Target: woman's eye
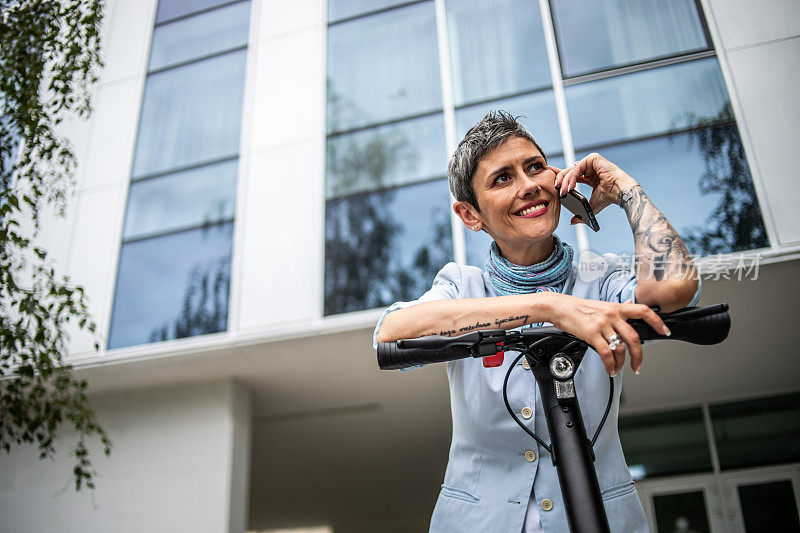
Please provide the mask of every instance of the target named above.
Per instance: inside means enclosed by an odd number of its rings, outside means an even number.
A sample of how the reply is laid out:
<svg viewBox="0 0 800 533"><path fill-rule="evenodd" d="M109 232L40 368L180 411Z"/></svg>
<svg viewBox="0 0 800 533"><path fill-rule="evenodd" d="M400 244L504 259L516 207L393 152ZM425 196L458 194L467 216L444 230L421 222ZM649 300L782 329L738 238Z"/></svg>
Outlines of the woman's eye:
<svg viewBox="0 0 800 533"><path fill-rule="evenodd" d="M529 171L534 170L536 171L541 170L545 167L544 166L541 162L533 162L529 167Z"/></svg>
<svg viewBox="0 0 800 533"><path fill-rule="evenodd" d="M495 183L502 183L506 182L510 179L509 175L504 173L499 175L495 178Z"/></svg>

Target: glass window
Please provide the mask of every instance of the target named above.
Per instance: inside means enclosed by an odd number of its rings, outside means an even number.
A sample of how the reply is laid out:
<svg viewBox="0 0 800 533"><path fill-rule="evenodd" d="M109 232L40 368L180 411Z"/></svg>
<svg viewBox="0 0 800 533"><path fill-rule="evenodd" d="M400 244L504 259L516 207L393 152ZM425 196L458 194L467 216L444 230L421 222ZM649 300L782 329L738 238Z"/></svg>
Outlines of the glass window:
<svg viewBox="0 0 800 533"><path fill-rule="evenodd" d="M547 90L507 99L462 108L456 111L456 123L460 141L470 128L481 120L489 110L505 110L516 116L522 116L521 121L531 132L548 157L562 152L562 145L556 108L552 90Z"/></svg>
<svg viewBox="0 0 800 533"><path fill-rule="evenodd" d="M466 242L467 262L471 265L483 268L492 239L486 231L480 231L476 232L469 229L465 228L466 236ZM575 258L577 262L579 251L574 227L569 225L572 215L566 209L562 208L560 215L558 227L555 232L563 242L568 243L573 249L575 253ZM563 168L564 162L562 156L548 159L548 163L559 168Z"/></svg>
<svg viewBox="0 0 800 533"><path fill-rule="evenodd" d="M414 300L429 289L437 272L452 259L452 232L450 224L448 186L446 180L441 179L424 183L327 201L325 235L325 315L386 306L396 300Z"/></svg>
<svg viewBox="0 0 800 533"><path fill-rule="evenodd" d="M636 479L656 476L711 471L712 467L710 453L701 408L646 415L621 417L619 421L619 433L626 459L632 473Z"/></svg>
<svg viewBox="0 0 800 533"><path fill-rule="evenodd" d="M715 57L699 60L568 86L565 90L575 148L580 148L666 132L731 119L728 95Z"/></svg>
<svg viewBox="0 0 800 533"><path fill-rule="evenodd" d="M563 71L566 77L667 56L706 49L710 47L694 0L572 0L552 0L552 6Z"/></svg>
<svg viewBox="0 0 800 533"><path fill-rule="evenodd" d="M680 493L653 496L653 503L657 525L656 531L661 532L707 533L710 531L708 519L708 512L703 491L693 491Z"/></svg>
<svg viewBox="0 0 800 533"><path fill-rule="evenodd" d="M142 107L139 132L132 176L136 177L238 154L245 71L246 49L148 76Z"/></svg>
<svg viewBox="0 0 800 533"><path fill-rule="evenodd" d="M233 223L220 225L124 244L121 251L116 291L108 347L114 348L227 330L228 294L230 279L230 261Z"/></svg>
<svg viewBox="0 0 800 533"><path fill-rule="evenodd" d="M217 52L243 46L247 44L249 26L250 2L241 2L235 4L171 23L156 27L152 40L149 70L155 70Z"/></svg>
<svg viewBox="0 0 800 533"><path fill-rule="evenodd" d="M538 3L525 0L450 0L446 2L455 105L551 85L550 71Z"/></svg>
<svg viewBox="0 0 800 533"><path fill-rule="evenodd" d="M447 163L444 133L444 123L442 114L430 116L329 138L327 145L327 168L326 193L328 198L424 180L444 175Z"/></svg>
<svg viewBox="0 0 800 533"><path fill-rule="evenodd" d="M226 330L240 131L247 49L223 52L233 47L246 47L251 3L214 0L160 0L151 52L151 71L146 80L128 199L108 342L109 349L210 333Z"/></svg>
<svg viewBox="0 0 800 533"><path fill-rule="evenodd" d="M743 515L745 530L753 532L758 531L800 531L800 520L793 486L791 480L743 485L738 487L738 493Z"/></svg>
<svg viewBox="0 0 800 533"><path fill-rule="evenodd" d="M438 51L433 2L426 2L331 26L328 33L328 132L335 132L384 121L433 111L441 108L441 88L438 64Z"/></svg>
<svg viewBox="0 0 800 533"><path fill-rule="evenodd" d="M737 128L733 124L641 141L601 149L599 153L617 165L640 182L647 195L673 225L692 254L700 256L759 248L768 246L768 240ZM633 253L634 247L631 229L625 211L612 204L597 216L601 228L599 232L588 232L590 248L599 253ZM590 190L580 189L588 198ZM584 157L588 153L580 153L577 157Z"/></svg>
<svg viewBox="0 0 800 533"><path fill-rule="evenodd" d="M129 239L155 233L180 229L192 226L213 224L233 218L236 194L237 170L237 161L233 160L165 176L132 183L130 188L123 239Z"/></svg>
<svg viewBox="0 0 800 533"><path fill-rule="evenodd" d="M215 7L223 4L230 3L231 0L159 0L156 18L156 23L160 23L169 20Z"/></svg>
<svg viewBox="0 0 800 533"><path fill-rule="evenodd" d="M382 9L403 3L408 0L328 0L328 18L329 22L352 17L365 13Z"/></svg>
<svg viewBox="0 0 800 533"><path fill-rule="evenodd" d="M714 432L721 468L726 469L740 468L800 461L800 393L792 395L718 405L711 405L710 410Z"/></svg>

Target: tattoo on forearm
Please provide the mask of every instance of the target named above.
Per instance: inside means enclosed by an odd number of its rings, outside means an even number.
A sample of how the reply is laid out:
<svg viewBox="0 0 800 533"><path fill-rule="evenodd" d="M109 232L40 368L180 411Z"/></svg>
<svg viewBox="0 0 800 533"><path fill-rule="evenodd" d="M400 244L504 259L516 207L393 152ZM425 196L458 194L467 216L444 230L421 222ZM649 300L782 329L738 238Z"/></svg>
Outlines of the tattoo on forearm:
<svg viewBox="0 0 800 533"><path fill-rule="evenodd" d="M485 322L477 321L476 323L462 327L457 330L453 329L449 330L444 330L437 332L432 332L424 334L423 336L437 335L446 336L450 336L456 333L463 333L475 330L490 328L492 322ZM522 320L522 324L527 324L530 317L530 315L522 315L512 316L514 315L504 318L497 318L492 320L497 327L501 327L503 325Z"/></svg>
<svg viewBox="0 0 800 533"><path fill-rule="evenodd" d="M627 202L623 201L621 193L618 202L625 211L632 227L634 235L637 259L649 263L650 271L658 282L678 272L684 272L687 265L691 264L692 259L685 245L673 227L666 218L654 205L640 187L635 187L630 198Z"/></svg>
<svg viewBox="0 0 800 533"><path fill-rule="evenodd" d="M470 325L459 328L458 332L466 332L479 329L483 329L489 327L491 323L487 322L485 323L478 321L473 325Z"/></svg>
<svg viewBox="0 0 800 533"><path fill-rule="evenodd" d="M506 318L500 319L495 319L494 322L497 327L500 327L501 325L519 320L523 320L522 324L527 324L528 318L529 320L529 315L521 315L517 316L511 316Z"/></svg>

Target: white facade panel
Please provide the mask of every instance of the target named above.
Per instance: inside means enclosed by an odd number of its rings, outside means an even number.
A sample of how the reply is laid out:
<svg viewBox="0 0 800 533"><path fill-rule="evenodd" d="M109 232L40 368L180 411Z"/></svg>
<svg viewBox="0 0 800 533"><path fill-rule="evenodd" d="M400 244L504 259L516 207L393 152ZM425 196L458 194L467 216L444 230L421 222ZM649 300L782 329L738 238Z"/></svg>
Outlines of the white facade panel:
<svg viewBox="0 0 800 533"><path fill-rule="evenodd" d="M765 187L768 204L760 206L770 214L774 222L779 242L774 244L785 246L800 243L800 222L797 202L800 197L800 183L797 179L797 170L800 166L800 153L796 150L800 142L800 100L797 96L800 92L800 37L731 51L726 56L741 105L760 176Z"/></svg>
<svg viewBox="0 0 800 533"><path fill-rule="evenodd" d="M107 83L138 75L143 72L148 58L149 43L157 0L115 0L107 3L102 36L102 56L105 65L101 72L100 83Z"/></svg>
<svg viewBox="0 0 800 533"><path fill-rule="evenodd" d="M124 201L127 188L127 182L82 192L74 200L76 212L71 232L70 251L66 267L66 274L70 276L72 282L83 286L90 303L89 309L97 323L99 333L103 336L107 334L120 240L121 226L125 208ZM94 338L87 332L74 333L71 343L70 356L76 356L93 351Z"/></svg>
<svg viewBox="0 0 800 533"><path fill-rule="evenodd" d="M319 26L273 38L260 39L248 52L256 55L256 72L252 87L253 93L253 107L249 119L252 125L250 150L257 151L311 139L323 139L325 108L325 77L324 48L325 26Z"/></svg>
<svg viewBox="0 0 800 533"><path fill-rule="evenodd" d="M800 0L707 0L713 12L713 20L716 24L722 40L723 47L727 49L800 35Z"/></svg>
<svg viewBox="0 0 800 533"><path fill-rule="evenodd" d="M314 319L319 313L319 302L322 291L320 271L323 259L322 240L324 217L320 196L323 189L321 142L313 139L253 154L248 159L248 188L243 216L236 221L244 225L244 245L242 258L240 308L238 329L244 330Z"/></svg>
<svg viewBox="0 0 800 533"><path fill-rule="evenodd" d="M96 398L93 403L98 419L113 441L112 455L106 459L96 440L89 441L91 458L97 473L95 493L75 493L71 476L72 459L65 452L74 441L75 435L64 434L57 444L60 454L55 461L40 461L34 449L27 447L0 456L0 514L3 531L117 532L122 533L191 531L213 533L243 531L246 519L244 502L233 501L232 494L241 499L247 488L233 485L246 483L246 478L231 475L232 465L249 459L235 456L248 451L237 441L249 436L249 397L230 381L200 386L177 387ZM233 412L238 406L242 413Z"/></svg>
<svg viewBox="0 0 800 533"><path fill-rule="evenodd" d="M290 2L278 0L263 0L258 2L260 10L259 16L259 38L269 38L297 31L319 27L324 24L325 0L297 0Z"/></svg>
<svg viewBox="0 0 800 533"><path fill-rule="evenodd" d="M322 2L302 2L310 11L304 12L297 6L285 9L281 16L293 31L281 32L271 17L278 8L272 3L261 3L254 12L260 17L258 39L248 52L254 56L254 71L247 87L244 140L241 159L243 185L237 215L238 237L236 255L239 260L232 312L234 330L249 330L314 320L321 312L324 210L324 165L325 89L324 40L326 27L322 18Z"/></svg>
<svg viewBox="0 0 800 533"><path fill-rule="evenodd" d="M125 80L99 87L94 98L94 108L88 143L79 173L78 189L82 190L104 185L125 183L129 182L131 163L135 142L143 79L143 77Z"/></svg>

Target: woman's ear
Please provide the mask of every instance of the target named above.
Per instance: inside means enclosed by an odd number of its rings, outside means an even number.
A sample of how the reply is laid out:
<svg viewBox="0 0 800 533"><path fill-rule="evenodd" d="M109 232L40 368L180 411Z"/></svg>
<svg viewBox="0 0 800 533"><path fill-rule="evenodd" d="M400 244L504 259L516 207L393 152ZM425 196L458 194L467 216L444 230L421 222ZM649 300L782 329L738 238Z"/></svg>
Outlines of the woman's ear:
<svg viewBox="0 0 800 533"><path fill-rule="evenodd" d="M468 229L475 231L480 231L484 227L480 216L476 209L469 203L462 201L457 201L453 206L454 211L459 217Z"/></svg>

